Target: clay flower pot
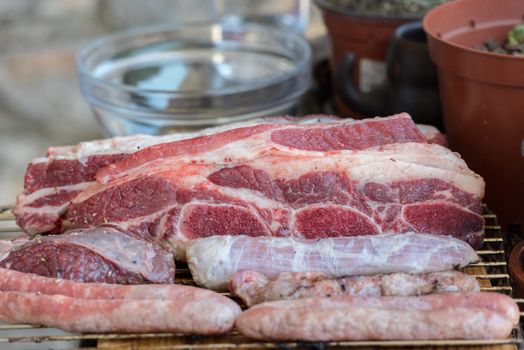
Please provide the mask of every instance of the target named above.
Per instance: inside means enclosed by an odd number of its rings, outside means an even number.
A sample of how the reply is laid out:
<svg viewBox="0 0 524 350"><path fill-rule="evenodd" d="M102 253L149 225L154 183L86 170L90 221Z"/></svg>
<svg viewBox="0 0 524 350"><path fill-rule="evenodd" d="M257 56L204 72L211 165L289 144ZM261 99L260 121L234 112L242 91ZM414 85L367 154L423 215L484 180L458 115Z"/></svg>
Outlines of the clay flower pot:
<svg viewBox="0 0 524 350"><path fill-rule="evenodd" d="M331 42L330 64L333 77L338 70L340 62L347 53L353 53L355 57L355 66L353 78L363 92L370 92L374 87L383 83L386 77L386 57L390 41L396 28L401 24L421 18L413 17L394 17L364 16L356 14L342 6L337 6L325 0L314 0L322 11L323 19L328 31ZM360 114L344 103L335 90L335 106L339 114L346 116L356 116Z"/></svg>
<svg viewBox="0 0 524 350"><path fill-rule="evenodd" d="M513 292L514 296L520 298L524 297L524 241L520 241L513 249L510 255L508 270L509 268L509 273L513 281Z"/></svg>
<svg viewBox="0 0 524 350"><path fill-rule="evenodd" d="M489 38L502 41L513 26L523 21L524 11L524 0L456 0L436 7L424 17L423 25L428 35L428 43L431 56L438 68L440 91L445 127L450 147L459 152L471 168L482 175L486 181L486 201L499 217L504 227L511 223L524 223L524 159L521 149L524 136L524 57L499 54L476 50Z"/></svg>
<svg viewBox="0 0 524 350"><path fill-rule="evenodd" d="M365 93L360 90L352 77L355 59L353 53L346 53L339 64L338 71L334 80L336 90L339 97L352 108L369 117L390 115L401 112L408 112L416 123L429 124L437 127L442 131L442 120L438 85L437 70L429 55L426 36L420 20L403 24L396 29L390 44L387 57L387 81L372 91Z"/></svg>

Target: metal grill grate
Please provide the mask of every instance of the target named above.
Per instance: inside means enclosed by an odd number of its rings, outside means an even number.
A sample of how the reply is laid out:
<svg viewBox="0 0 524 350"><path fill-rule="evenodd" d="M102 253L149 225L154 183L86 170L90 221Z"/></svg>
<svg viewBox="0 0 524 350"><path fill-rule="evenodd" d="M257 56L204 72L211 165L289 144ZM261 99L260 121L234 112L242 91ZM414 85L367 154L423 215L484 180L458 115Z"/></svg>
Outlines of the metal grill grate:
<svg viewBox="0 0 524 350"><path fill-rule="evenodd" d="M148 346L157 348L182 349L247 349L262 348L295 349L300 348L323 349L332 348L336 349L360 347L420 347L455 346L459 347L476 345L480 346L510 344L522 344L523 337L520 327L515 327L510 338L499 340L450 340L428 341L370 341L317 343L283 342L278 343L254 341L246 338L234 331L221 336L198 336L183 334L168 333L122 334L71 334L49 335L45 333L50 329L44 327L20 324L14 325L0 324L0 343L27 342L82 341L97 341L108 345L112 341L131 342L129 346L137 341L150 341ZM485 208L486 232L482 247L477 252L481 258L480 262L467 266L464 271L476 277L481 285L481 290L485 291L498 292L511 295L512 291L510 280L507 270L503 236L495 215ZM11 239L22 232L16 225L10 211L11 207L0 207L0 239ZM194 285L189 271L186 266L179 266L176 272L176 283ZM31 330L33 334L26 336L19 336L1 335L23 330ZM519 305L524 305L524 299L514 299ZM228 292L223 294L231 296ZM94 343L90 343L91 349Z"/></svg>

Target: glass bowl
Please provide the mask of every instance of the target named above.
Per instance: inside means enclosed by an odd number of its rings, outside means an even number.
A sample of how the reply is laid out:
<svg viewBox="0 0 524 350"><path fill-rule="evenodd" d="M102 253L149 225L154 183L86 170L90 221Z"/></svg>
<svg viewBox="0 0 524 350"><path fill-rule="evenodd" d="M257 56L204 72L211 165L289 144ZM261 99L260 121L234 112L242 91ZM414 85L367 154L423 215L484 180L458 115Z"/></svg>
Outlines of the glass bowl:
<svg viewBox="0 0 524 350"><path fill-rule="evenodd" d="M96 118L106 134L110 136L142 133L151 134L162 134L174 132L184 132L258 117L291 114L310 84L311 50L306 40L294 32L252 24L211 24L207 23L148 28L125 32L97 39L81 50L76 58L81 91L91 106Z"/></svg>

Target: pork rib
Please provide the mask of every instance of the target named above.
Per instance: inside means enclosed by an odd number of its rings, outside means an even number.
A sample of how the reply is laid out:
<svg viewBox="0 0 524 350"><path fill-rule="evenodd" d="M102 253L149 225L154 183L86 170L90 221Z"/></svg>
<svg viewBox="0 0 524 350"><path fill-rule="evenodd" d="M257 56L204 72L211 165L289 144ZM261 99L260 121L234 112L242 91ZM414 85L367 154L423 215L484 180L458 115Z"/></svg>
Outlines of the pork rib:
<svg viewBox="0 0 524 350"><path fill-rule="evenodd" d="M256 271L243 271L233 275L230 282L230 290L248 306L268 301L283 300L317 297L330 297L347 295L364 297L369 296L412 296L443 293L470 292L480 292L480 286L475 277L458 271L451 271L413 274L399 273L365 276L359 276L335 278L329 278L320 273L297 273L291 272L283 273L273 280Z"/></svg>
<svg viewBox="0 0 524 350"><path fill-rule="evenodd" d="M513 327L519 320L519 309L513 300L506 295L495 293L452 293L409 297L355 297L315 298L269 302L257 305L243 312L237 319L235 325L242 334L248 337L263 340L343 341L348 340L425 340L448 339L501 339L509 336Z"/></svg>
<svg viewBox="0 0 524 350"><path fill-rule="evenodd" d="M214 292L188 286L174 285L154 286L150 285L124 286L99 283L80 283L37 276L4 269L0 269L0 318L11 323L22 323L41 324L74 332L181 332L203 334L220 334L231 330L235 319L240 313L240 307L230 299Z"/></svg>
<svg viewBox="0 0 524 350"><path fill-rule="evenodd" d="M132 237L113 228L96 228L91 230L81 231L73 231L66 234L45 236L31 240L15 240L11 242L3 242L0 251L0 267L55 278L63 278L83 282L99 282L125 284L164 283L174 283L175 266L171 251L154 243Z"/></svg>
<svg viewBox="0 0 524 350"><path fill-rule="evenodd" d="M231 278L235 273L250 270L258 271L273 279L283 272L317 272L329 277L337 277L401 272L414 273L443 271L465 266L470 263L478 260L477 253L467 244L451 237L411 233L407 233L400 235L394 234L370 236L346 237L306 240L285 238L237 236L216 236L190 241L187 248L187 260L195 283L210 289L221 290L227 289Z"/></svg>

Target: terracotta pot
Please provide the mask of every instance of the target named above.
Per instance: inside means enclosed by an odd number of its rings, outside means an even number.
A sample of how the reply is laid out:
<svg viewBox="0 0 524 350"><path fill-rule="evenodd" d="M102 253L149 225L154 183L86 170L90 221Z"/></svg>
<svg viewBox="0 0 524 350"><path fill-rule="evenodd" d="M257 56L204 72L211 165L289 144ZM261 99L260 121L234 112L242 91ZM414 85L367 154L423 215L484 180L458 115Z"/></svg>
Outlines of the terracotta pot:
<svg viewBox="0 0 524 350"><path fill-rule="evenodd" d="M321 9L331 42L330 66L333 78L342 59L346 53L352 52L355 56L356 67L353 78L357 83L362 91L369 92L373 87L381 84L386 79L386 57L390 41L396 28L401 24L418 19L414 17L392 17L362 16L354 13L348 9L341 6L336 6L325 0L314 0ZM335 90L335 107L340 115L354 117L363 115L344 103Z"/></svg>
<svg viewBox="0 0 524 350"><path fill-rule="evenodd" d="M488 39L502 40L513 26L523 21L524 11L524 0L456 0L434 8L425 17L423 23L428 36L428 43L431 57L438 67L440 91L446 131L450 147L459 152L471 168L483 176L486 181L486 202L495 211L504 227L515 224L524 223L524 159L521 148L524 137L524 57L512 56L485 52L475 49Z"/></svg>
<svg viewBox="0 0 524 350"><path fill-rule="evenodd" d="M346 103L367 116L383 116L403 112L408 112L417 123L434 125L442 131L442 122L437 73L436 67L429 57L426 35L419 20L403 24L396 29L388 50L387 61L387 81L369 93L362 92L352 78L346 75L354 71L354 53L348 53L344 56L339 64L339 70L336 74L335 81L336 90L340 98Z"/></svg>
<svg viewBox="0 0 524 350"><path fill-rule="evenodd" d="M524 241L520 241L513 249L510 255L508 269L513 282L513 295L520 298L524 297Z"/></svg>

